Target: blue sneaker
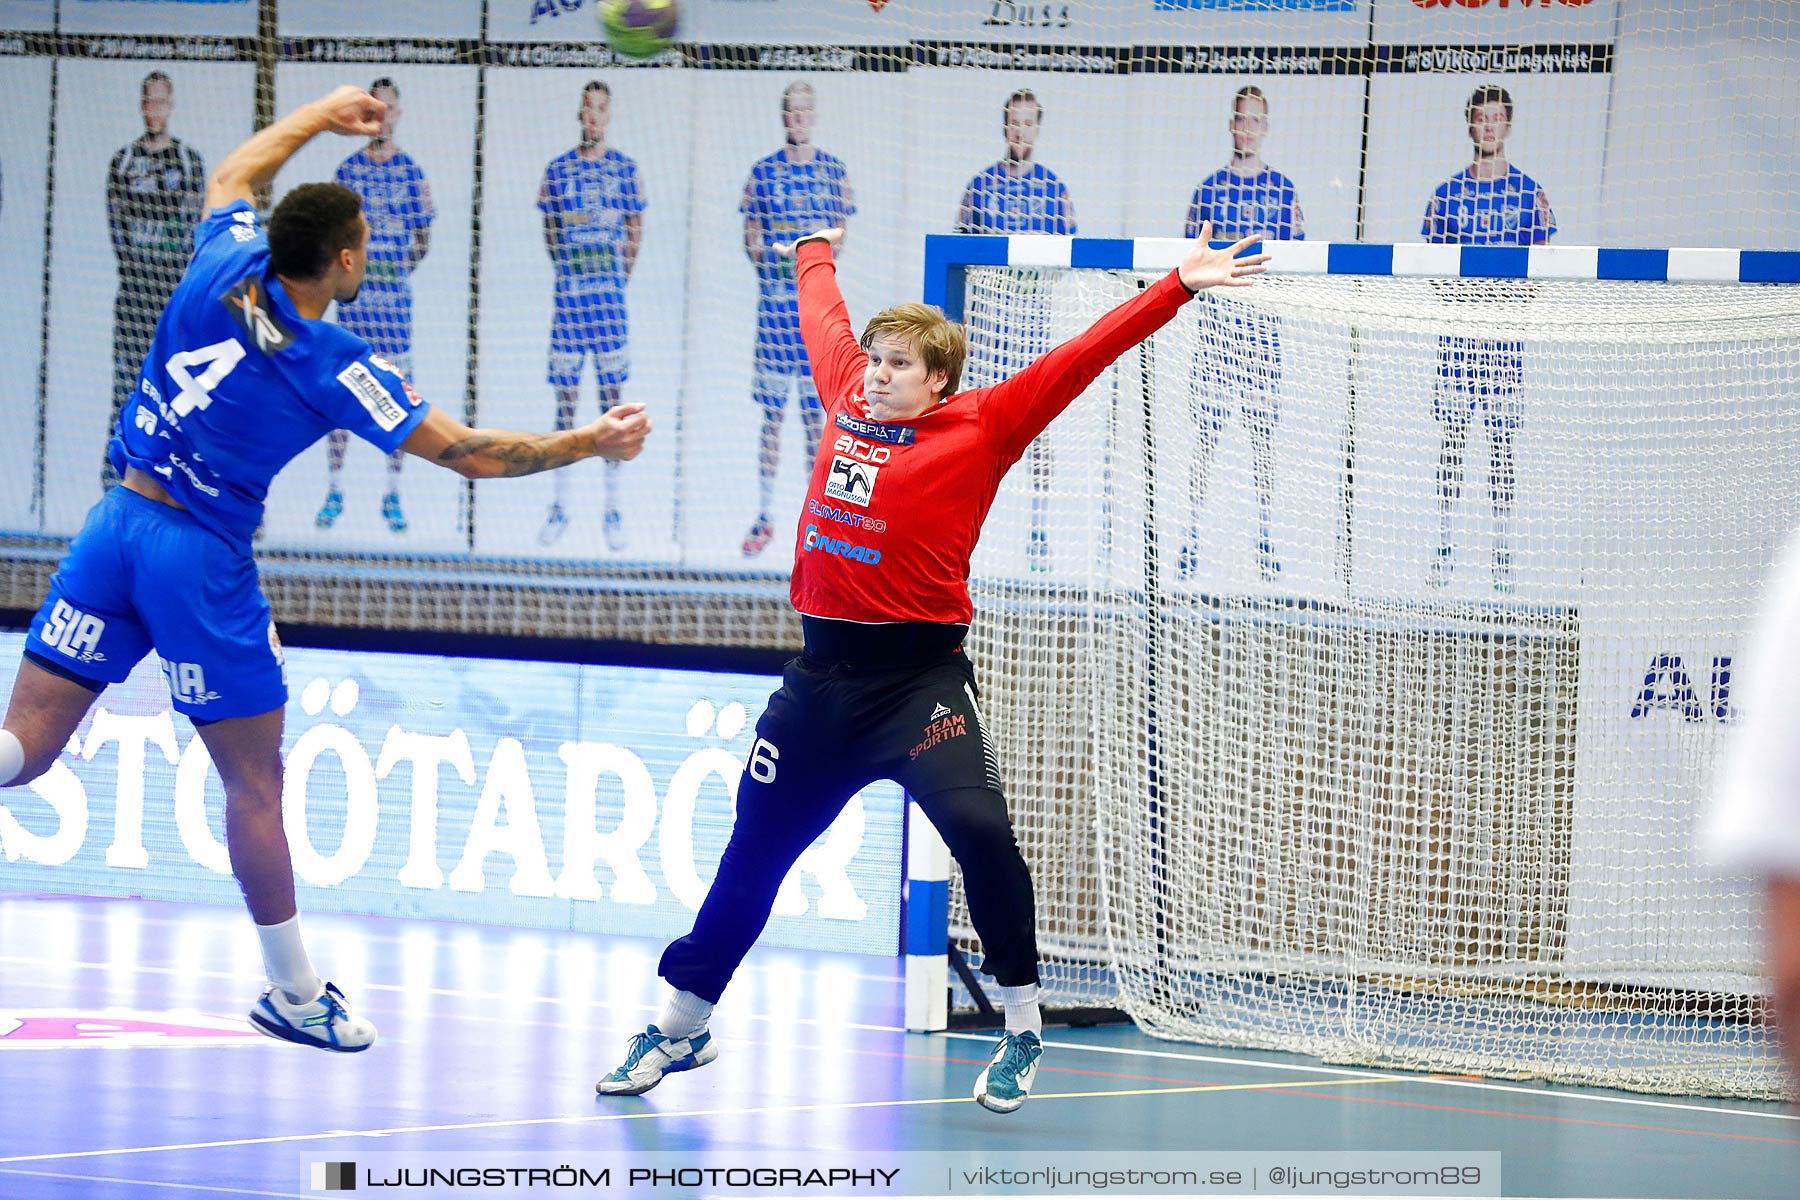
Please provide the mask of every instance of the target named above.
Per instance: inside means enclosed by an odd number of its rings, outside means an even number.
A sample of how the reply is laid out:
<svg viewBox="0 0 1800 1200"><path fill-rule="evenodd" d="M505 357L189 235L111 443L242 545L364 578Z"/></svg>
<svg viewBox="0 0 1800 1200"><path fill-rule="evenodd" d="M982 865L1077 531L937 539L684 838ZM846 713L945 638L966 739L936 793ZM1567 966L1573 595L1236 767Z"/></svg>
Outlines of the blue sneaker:
<svg viewBox="0 0 1800 1200"><path fill-rule="evenodd" d="M624 1062L596 1084L596 1092L603 1095L637 1095L652 1089L666 1074L691 1070L713 1061L718 1048L705 1029L681 1039L666 1037L653 1023L641 1034L633 1036Z"/></svg>
<svg viewBox="0 0 1800 1200"><path fill-rule="evenodd" d="M1038 1034L1028 1031L1020 1034L1007 1033L1003 1035L989 1064L980 1074L975 1084L974 1097L982 1106L998 1113L1007 1113L1017 1110L1027 1099L1043 1050Z"/></svg>
<svg viewBox="0 0 1800 1200"><path fill-rule="evenodd" d="M382 513L391 531L397 534L406 532L408 526L401 507L401 502L397 491L390 491L384 496L382 504Z"/></svg>
<svg viewBox="0 0 1800 1200"><path fill-rule="evenodd" d="M1278 579L1281 569L1280 563L1275 554L1270 538L1265 532L1259 540L1258 553L1258 564L1260 577L1265 582L1273 582Z"/></svg>
<svg viewBox="0 0 1800 1200"><path fill-rule="evenodd" d="M327 498L315 518L316 527L320 529L331 529L342 512L344 507L343 494L337 486L329 487Z"/></svg>
<svg viewBox="0 0 1800 1200"><path fill-rule="evenodd" d="M1184 582L1193 578L1199 567L1199 536L1197 530L1190 529L1184 538L1177 556L1176 571L1177 579Z"/></svg>
<svg viewBox="0 0 1800 1200"><path fill-rule="evenodd" d="M351 1053L367 1050L376 1038L376 1028L369 1022L350 1014L345 1006L343 994L334 984L326 983L320 996L311 1002L300 1004L291 1003L282 991L273 987L265 990L258 1004L249 1014L251 1025L269 1037L336 1052Z"/></svg>

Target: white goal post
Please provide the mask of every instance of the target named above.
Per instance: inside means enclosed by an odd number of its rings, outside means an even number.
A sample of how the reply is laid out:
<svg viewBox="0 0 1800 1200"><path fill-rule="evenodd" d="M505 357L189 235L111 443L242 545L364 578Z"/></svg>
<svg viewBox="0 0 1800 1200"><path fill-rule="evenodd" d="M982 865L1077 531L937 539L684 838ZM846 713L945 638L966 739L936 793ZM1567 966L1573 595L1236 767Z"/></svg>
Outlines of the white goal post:
<svg viewBox="0 0 1800 1200"><path fill-rule="evenodd" d="M1749 880L1716 877L1695 854L1692 832L1732 708L1731 667L1766 570L1800 506L1800 255L1781 251L1268 243L1272 270L1252 287L1209 294L1100 378L1007 478L975 559L973 652L1021 844L1033 866L1048 1004L1121 1010L1154 1035L1315 1054L1335 1062L1532 1077L1663 1092L1771 1097L1783 1089L1758 959L1758 893ZM1017 370L1020 347L1062 340L1178 262L1183 241L936 235L927 239L927 298L967 324L972 384ZM974 998L950 979L945 941L973 965L981 956L942 847L917 815L911 823L908 1026L940 1029Z"/></svg>

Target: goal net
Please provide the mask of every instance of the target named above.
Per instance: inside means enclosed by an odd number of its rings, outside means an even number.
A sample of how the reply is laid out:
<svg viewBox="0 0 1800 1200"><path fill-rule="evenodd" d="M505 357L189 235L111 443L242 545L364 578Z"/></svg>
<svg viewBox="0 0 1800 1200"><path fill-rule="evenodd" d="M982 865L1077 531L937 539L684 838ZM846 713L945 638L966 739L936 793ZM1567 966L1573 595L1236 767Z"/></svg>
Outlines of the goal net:
<svg viewBox="0 0 1800 1200"><path fill-rule="evenodd" d="M1156 1035L1316 1054L1336 1062L1544 1077L1645 1090L1766 1096L1781 1088L1758 959L1758 894L1749 881L1713 878L1696 858L1692 831L1731 710L1732 657L1776 545L1800 515L1800 296L1790 287L1268 275L1252 288L1207 295L1094 384L1007 480L977 555L975 642L1021 842L1033 866L1050 1004L1119 1007ZM1150 278L1106 271L971 268L965 309L977 380L1005 371L1019 344L1071 335ZM951 927L978 961L966 912L953 909Z"/></svg>

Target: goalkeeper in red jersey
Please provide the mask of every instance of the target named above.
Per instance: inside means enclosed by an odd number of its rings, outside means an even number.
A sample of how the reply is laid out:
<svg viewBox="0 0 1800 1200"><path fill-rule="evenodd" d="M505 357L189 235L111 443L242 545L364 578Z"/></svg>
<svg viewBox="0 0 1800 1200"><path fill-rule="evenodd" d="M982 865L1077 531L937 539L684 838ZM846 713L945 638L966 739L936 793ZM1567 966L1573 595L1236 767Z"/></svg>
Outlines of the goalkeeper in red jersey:
<svg viewBox="0 0 1800 1200"><path fill-rule="evenodd" d="M875 779L893 779L918 801L962 867L970 914L1006 1011L1006 1032L975 1086L975 1098L992 1111L1011 1112L1025 1102L1042 1052L1033 887L1006 810L996 756L980 713L974 668L960 648L973 615L967 579L974 545L1003 478L1041 431L1112 362L1167 323L1202 288L1249 285L1268 256L1241 256L1253 239L1211 249L1206 225L1177 269L997 386L956 392L968 345L963 330L930 305L903 303L876 315L857 339L836 282L832 251L843 230L827 229L795 243L800 324L827 422L798 526L790 596L803 622L805 653L790 662L762 717L739 791L735 827L692 931L666 948L658 972L676 989L658 1022L633 1038L624 1062L596 1085L601 1094L634 1095L717 1057L708 1026L711 1010L766 923L784 875L857 792Z"/></svg>

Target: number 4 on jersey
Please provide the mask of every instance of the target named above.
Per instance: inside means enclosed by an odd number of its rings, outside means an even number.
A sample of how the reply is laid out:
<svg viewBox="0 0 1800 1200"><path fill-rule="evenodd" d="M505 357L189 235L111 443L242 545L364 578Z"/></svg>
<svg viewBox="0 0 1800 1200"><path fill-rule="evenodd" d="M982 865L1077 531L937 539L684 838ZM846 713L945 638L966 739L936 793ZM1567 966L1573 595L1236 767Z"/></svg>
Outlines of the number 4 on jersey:
<svg viewBox="0 0 1800 1200"><path fill-rule="evenodd" d="M245 348L237 340L229 338L198 349L179 352L168 359L164 367L168 374L181 388L171 407L176 417L184 417L196 409L205 409L211 402L211 392L239 363L245 355ZM205 369L197 376L191 375L189 369L205 365Z"/></svg>

